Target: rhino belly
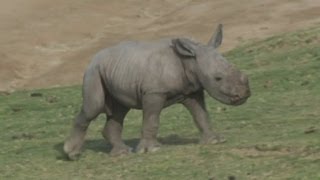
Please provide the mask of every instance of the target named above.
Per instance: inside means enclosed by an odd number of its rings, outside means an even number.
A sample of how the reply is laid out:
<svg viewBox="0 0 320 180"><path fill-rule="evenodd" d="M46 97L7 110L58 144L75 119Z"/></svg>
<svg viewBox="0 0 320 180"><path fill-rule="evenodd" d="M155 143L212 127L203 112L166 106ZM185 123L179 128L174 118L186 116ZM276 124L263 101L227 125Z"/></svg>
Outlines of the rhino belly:
<svg viewBox="0 0 320 180"><path fill-rule="evenodd" d="M125 87L111 86L113 87L108 87L109 92L112 97L121 104L129 108L140 109L142 108L141 101L141 100L134 87Z"/></svg>

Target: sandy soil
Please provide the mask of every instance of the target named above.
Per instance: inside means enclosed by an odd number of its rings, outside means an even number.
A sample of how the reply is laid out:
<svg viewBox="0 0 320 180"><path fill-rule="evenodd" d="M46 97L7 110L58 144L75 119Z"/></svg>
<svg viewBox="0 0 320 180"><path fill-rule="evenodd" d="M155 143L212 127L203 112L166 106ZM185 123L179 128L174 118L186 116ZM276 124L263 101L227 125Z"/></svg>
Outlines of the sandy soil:
<svg viewBox="0 0 320 180"><path fill-rule="evenodd" d="M18 89L27 89L80 84L84 70L94 53L102 48L110 46L122 40L144 40L157 39L162 37L187 36L205 42L209 39L216 25L222 22L225 26L225 37L222 51L228 50L243 42L255 39L261 39L274 34L292 31L302 28L320 25L320 0L270 0L266 1L256 0L179 0L91 0L27 0L0 1L0 91L10 91Z"/></svg>

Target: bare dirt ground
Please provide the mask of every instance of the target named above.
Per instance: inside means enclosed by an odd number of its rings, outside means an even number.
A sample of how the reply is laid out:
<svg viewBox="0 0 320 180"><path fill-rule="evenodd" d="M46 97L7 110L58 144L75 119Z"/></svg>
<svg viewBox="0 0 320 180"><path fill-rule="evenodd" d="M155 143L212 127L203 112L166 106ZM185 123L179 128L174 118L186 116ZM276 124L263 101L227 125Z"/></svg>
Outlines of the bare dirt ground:
<svg viewBox="0 0 320 180"><path fill-rule="evenodd" d="M320 0L270 0L266 1L256 0L182 0L178 1L174 0L72 0L65 1L61 0L50 1L46 0L11 0L0 2L0 91L10 91L18 89L27 89L80 84L84 70L94 53L103 48L124 40L144 40L157 39L162 37L187 36L205 42L209 39L216 25L222 22L225 26L225 37L222 51L228 50L241 43L255 39L261 39L274 34L288 32L303 28L315 26L320 24Z"/></svg>

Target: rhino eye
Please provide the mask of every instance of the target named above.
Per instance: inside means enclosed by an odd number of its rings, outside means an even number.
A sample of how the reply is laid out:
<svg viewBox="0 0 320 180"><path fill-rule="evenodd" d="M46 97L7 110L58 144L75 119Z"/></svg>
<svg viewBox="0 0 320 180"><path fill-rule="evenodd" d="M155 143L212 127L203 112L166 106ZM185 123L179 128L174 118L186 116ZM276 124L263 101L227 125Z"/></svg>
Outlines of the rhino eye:
<svg viewBox="0 0 320 180"><path fill-rule="evenodd" d="M221 81L223 79L220 77L215 77L216 82L217 81Z"/></svg>

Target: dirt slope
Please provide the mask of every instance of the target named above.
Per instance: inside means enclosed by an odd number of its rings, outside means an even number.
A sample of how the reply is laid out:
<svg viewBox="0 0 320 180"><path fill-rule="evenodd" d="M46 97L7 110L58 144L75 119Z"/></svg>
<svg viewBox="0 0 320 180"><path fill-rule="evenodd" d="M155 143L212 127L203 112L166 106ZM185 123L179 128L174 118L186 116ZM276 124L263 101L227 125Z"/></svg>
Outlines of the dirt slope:
<svg viewBox="0 0 320 180"><path fill-rule="evenodd" d="M270 0L266 1L254 0L242 0L238 1L232 0L183 0L179 1L171 0L124 0L120 1L114 0L70 0L66 1L62 0L51 1L47 0L11 0L0 2L0 91L30 88L39 88L66 85L81 84L83 71L93 54L103 47L107 47L122 40L135 39L156 39L162 37L170 37L178 35L188 36L203 42L209 39L216 24L222 22L225 26L225 37L222 52L230 49L242 42L254 39L260 39L273 34L291 31L302 28L320 24L320 0Z"/></svg>

